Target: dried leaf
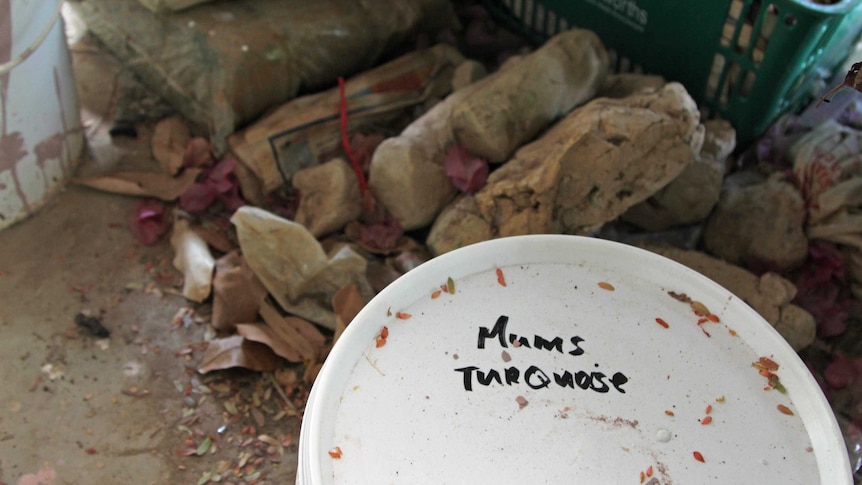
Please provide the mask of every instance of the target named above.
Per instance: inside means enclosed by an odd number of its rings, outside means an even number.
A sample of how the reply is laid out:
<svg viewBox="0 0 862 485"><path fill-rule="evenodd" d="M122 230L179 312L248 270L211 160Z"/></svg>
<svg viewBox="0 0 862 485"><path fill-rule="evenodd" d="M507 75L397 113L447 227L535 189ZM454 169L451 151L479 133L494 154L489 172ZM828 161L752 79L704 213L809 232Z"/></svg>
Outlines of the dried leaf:
<svg viewBox="0 0 862 485"><path fill-rule="evenodd" d="M307 365L304 372L303 377L303 382L310 384L314 382L320 371L322 367L322 363L313 363Z"/></svg>
<svg viewBox="0 0 862 485"><path fill-rule="evenodd" d="M196 451L196 455L200 456L206 453L209 449L212 444L213 443L211 438L210 437L206 437L200 444L197 448Z"/></svg>
<svg viewBox="0 0 862 485"><path fill-rule="evenodd" d="M175 177L165 173L145 172L117 172L110 174L74 180L75 183L99 190L126 195L139 196L150 196L166 201L173 201L177 199L194 184L201 169L186 169Z"/></svg>
<svg viewBox="0 0 862 485"><path fill-rule="evenodd" d="M332 301L333 309L336 315L336 327L333 342L337 341L341 334L360 311L367 303L366 299L362 295L355 284L351 284L342 288L333 296Z"/></svg>
<svg viewBox="0 0 862 485"><path fill-rule="evenodd" d="M257 323L242 323L236 325L237 333L249 340L261 343L269 347L278 355L292 362L302 362L303 356L294 348L293 343L284 339L281 335L277 333L268 325Z"/></svg>
<svg viewBox="0 0 862 485"><path fill-rule="evenodd" d="M199 373L206 373L213 370L218 370L236 367L241 367L257 371L271 371L277 368L282 362L276 354L266 345L248 340L239 335L210 341L198 369Z"/></svg>
<svg viewBox="0 0 862 485"><path fill-rule="evenodd" d="M230 330L236 323L251 322L257 320L257 312L266 295L267 291L247 265L237 251L233 251L220 258L216 262L216 269L213 281L213 310L211 322L214 328L221 330Z"/></svg>
<svg viewBox="0 0 862 485"><path fill-rule="evenodd" d="M305 361L316 361L322 357L326 339L314 325L307 321L297 317L289 316L282 316L278 310L270 303L266 301L261 305L260 313L267 325L284 341L289 343L291 347L297 350Z"/></svg>
<svg viewBox="0 0 862 485"><path fill-rule="evenodd" d="M161 120L155 125L151 140L151 146L153 157L158 161L160 166L164 172L174 175L183 167L185 151L191 137L189 129L180 116L173 116Z"/></svg>
<svg viewBox="0 0 862 485"><path fill-rule="evenodd" d="M192 226L192 230L208 244L212 248L223 253L228 253L238 248L227 235L225 231L214 227L206 227L196 224Z"/></svg>
<svg viewBox="0 0 862 485"><path fill-rule="evenodd" d="M375 259L368 262L366 270L366 277L373 290L378 293L401 276L403 274L391 266Z"/></svg>

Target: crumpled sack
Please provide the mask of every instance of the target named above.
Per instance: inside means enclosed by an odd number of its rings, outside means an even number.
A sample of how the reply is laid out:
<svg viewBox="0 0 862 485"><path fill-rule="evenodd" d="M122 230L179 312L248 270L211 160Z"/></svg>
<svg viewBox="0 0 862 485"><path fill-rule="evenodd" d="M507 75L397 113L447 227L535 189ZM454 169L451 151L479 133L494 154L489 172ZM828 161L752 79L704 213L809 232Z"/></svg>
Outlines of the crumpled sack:
<svg viewBox="0 0 862 485"><path fill-rule="evenodd" d="M862 249L862 132L833 121L827 121L818 126L797 141L790 150L794 176L808 207L808 219L807 232L810 239L821 239Z"/></svg>

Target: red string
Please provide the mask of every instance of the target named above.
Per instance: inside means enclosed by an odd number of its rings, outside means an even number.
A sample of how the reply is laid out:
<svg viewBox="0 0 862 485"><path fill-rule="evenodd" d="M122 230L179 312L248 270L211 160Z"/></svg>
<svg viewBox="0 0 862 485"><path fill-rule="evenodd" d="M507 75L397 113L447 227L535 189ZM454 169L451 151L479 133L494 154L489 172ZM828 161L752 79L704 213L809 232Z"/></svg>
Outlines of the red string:
<svg viewBox="0 0 862 485"><path fill-rule="evenodd" d="M348 120L347 105L345 89L345 82L343 78L338 77L340 100L339 104L340 112L340 122L341 140L343 149L351 163L359 183L363 197L367 191L367 184L364 172L360 166L358 161L354 155L351 148L348 135Z"/></svg>

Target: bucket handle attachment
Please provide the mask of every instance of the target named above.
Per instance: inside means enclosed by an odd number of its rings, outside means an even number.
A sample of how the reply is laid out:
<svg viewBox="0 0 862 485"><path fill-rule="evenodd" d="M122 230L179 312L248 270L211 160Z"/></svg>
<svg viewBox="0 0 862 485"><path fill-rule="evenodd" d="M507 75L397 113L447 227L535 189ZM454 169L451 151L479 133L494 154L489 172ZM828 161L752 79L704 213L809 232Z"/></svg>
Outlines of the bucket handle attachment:
<svg viewBox="0 0 862 485"><path fill-rule="evenodd" d="M26 60L31 54L35 52L38 48L45 40L56 23L61 13L63 2L59 0L49 22L37 38L25 49L18 55L10 61L0 65L0 76L4 75Z"/></svg>

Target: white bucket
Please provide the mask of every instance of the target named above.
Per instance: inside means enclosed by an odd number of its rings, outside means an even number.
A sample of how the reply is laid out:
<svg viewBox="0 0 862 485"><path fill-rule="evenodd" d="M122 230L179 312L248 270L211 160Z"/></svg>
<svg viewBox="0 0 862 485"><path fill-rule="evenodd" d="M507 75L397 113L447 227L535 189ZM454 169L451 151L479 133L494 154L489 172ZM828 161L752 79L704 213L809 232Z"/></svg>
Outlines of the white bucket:
<svg viewBox="0 0 862 485"><path fill-rule="evenodd" d="M84 145L84 140L71 64L60 12L62 0L0 0L0 229L29 216L50 198L71 175L78 161Z"/></svg>
<svg viewBox="0 0 862 485"><path fill-rule="evenodd" d="M757 313L722 287L686 267L652 253L608 241L570 236L526 236L479 243L444 255L416 268L385 289L358 315L331 352L313 388L301 430L297 483L307 485L349 484L562 483L749 483L852 484L850 467L843 439L828 403L798 355ZM753 366L763 356L775 361L782 392ZM451 276L456 293L438 292ZM383 326L389 331L384 345L378 344ZM698 303L684 302L683 293Z"/></svg>

